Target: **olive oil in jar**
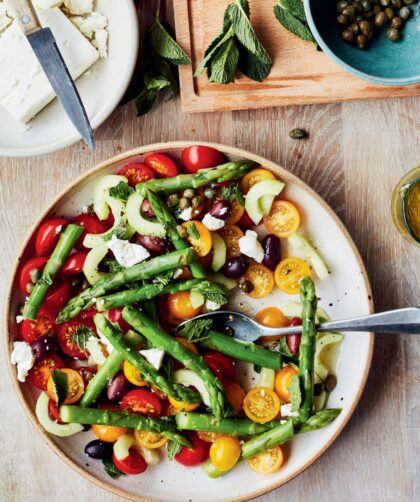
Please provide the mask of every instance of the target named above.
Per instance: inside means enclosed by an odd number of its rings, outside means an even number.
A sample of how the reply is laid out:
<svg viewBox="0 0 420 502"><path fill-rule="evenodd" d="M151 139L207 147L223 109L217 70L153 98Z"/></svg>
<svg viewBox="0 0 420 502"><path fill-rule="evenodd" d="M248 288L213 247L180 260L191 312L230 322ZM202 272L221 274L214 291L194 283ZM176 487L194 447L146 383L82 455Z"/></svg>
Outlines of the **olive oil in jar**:
<svg viewBox="0 0 420 502"><path fill-rule="evenodd" d="M402 178L394 190L392 201L392 213L394 222L398 230L408 241L420 244L420 166L408 173Z"/></svg>

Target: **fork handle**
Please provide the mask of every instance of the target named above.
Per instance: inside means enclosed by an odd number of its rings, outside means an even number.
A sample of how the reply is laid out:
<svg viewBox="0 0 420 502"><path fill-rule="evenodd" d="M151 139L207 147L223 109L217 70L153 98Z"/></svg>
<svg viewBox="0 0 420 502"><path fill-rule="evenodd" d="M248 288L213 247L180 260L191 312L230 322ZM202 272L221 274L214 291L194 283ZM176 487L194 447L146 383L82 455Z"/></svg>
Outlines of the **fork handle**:
<svg viewBox="0 0 420 502"><path fill-rule="evenodd" d="M8 0L9 6L10 4L13 9L20 26L26 36L27 36L41 29L41 25L31 0Z"/></svg>

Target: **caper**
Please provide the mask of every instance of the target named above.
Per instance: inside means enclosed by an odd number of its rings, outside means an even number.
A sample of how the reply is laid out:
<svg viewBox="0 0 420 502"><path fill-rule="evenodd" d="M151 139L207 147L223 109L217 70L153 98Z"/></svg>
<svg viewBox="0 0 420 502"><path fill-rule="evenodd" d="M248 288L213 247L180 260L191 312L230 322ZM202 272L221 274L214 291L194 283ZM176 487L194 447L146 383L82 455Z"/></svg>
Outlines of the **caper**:
<svg viewBox="0 0 420 502"><path fill-rule="evenodd" d="M359 27L357 23L353 23L348 27L348 31L349 30L356 35L359 34Z"/></svg>
<svg viewBox="0 0 420 502"><path fill-rule="evenodd" d="M342 12L349 4L349 2L344 0L340 1L339 1L336 6L337 13L342 13Z"/></svg>
<svg viewBox="0 0 420 502"><path fill-rule="evenodd" d="M365 20L359 23L359 28L362 34L366 36L366 37L370 39L372 37L373 33L373 28L371 23Z"/></svg>
<svg viewBox="0 0 420 502"><path fill-rule="evenodd" d="M238 287L245 293L249 293L253 291L254 289L254 285L249 280L242 278L239 281Z"/></svg>
<svg viewBox="0 0 420 502"><path fill-rule="evenodd" d="M208 188L204 191L204 196L209 199L213 199L216 195L216 191L214 189Z"/></svg>
<svg viewBox="0 0 420 502"><path fill-rule="evenodd" d="M380 0L380 5L384 7L388 7L390 4L390 0Z"/></svg>
<svg viewBox="0 0 420 502"><path fill-rule="evenodd" d="M393 7L397 8L401 8L403 5L403 1L401 0L391 0L391 3Z"/></svg>
<svg viewBox="0 0 420 502"><path fill-rule="evenodd" d="M347 17L351 20L355 18L356 12L355 8L352 6L348 6L343 10L342 15L346 16Z"/></svg>
<svg viewBox="0 0 420 502"><path fill-rule="evenodd" d="M371 10L372 8L372 2L369 0L361 0L361 4L364 12L367 12Z"/></svg>
<svg viewBox="0 0 420 502"><path fill-rule="evenodd" d="M308 132L303 129L299 128L295 128L289 132L289 136L290 138L298 140L299 139L303 139L308 138L309 135Z"/></svg>
<svg viewBox="0 0 420 502"><path fill-rule="evenodd" d="M364 17L365 19L369 19L373 17L374 15L373 9L369 11L364 13Z"/></svg>
<svg viewBox="0 0 420 502"><path fill-rule="evenodd" d="M333 375L328 375L328 376L325 381L325 389L327 393L329 393L333 391L337 384L337 378Z"/></svg>
<svg viewBox="0 0 420 502"><path fill-rule="evenodd" d="M357 23L358 23L364 19L363 16L359 15L355 17L354 22Z"/></svg>
<svg viewBox="0 0 420 502"><path fill-rule="evenodd" d="M386 35L388 38L390 40L394 42L400 41L401 35L398 29L394 28L390 28L386 30Z"/></svg>
<svg viewBox="0 0 420 502"><path fill-rule="evenodd" d="M377 27L381 27L385 25L388 21L388 19L385 13L383 11L375 16L375 18L374 22Z"/></svg>
<svg viewBox="0 0 420 502"><path fill-rule="evenodd" d="M348 43L354 43L355 39L355 33L349 29L342 31L342 39Z"/></svg>
<svg viewBox="0 0 420 502"><path fill-rule="evenodd" d="M182 197L179 202L179 206L181 209L185 209L189 207L190 207L190 200L188 198Z"/></svg>
<svg viewBox="0 0 420 502"><path fill-rule="evenodd" d="M391 20L394 18L395 14L392 8L389 7L384 10L386 11L384 11L388 19Z"/></svg>
<svg viewBox="0 0 420 502"><path fill-rule="evenodd" d="M349 21L348 17L342 14L340 14L336 19L337 23L341 25L347 25Z"/></svg>
<svg viewBox="0 0 420 502"><path fill-rule="evenodd" d="M373 12L375 16L380 13L382 12L382 7L378 5L375 5L373 9Z"/></svg>
<svg viewBox="0 0 420 502"><path fill-rule="evenodd" d="M363 12L363 8L360 2L361 1L355 1L354 3L353 1L353 6L355 9L357 13L359 13Z"/></svg>
<svg viewBox="0 0 420 502"><path fill-rule="evenodd" d="M186 228L181 225L177 225L176 229L178 233L178 235L182 238L186 238L188 237L188 233Z"/></svg>
<svg viewBox="0 0 420 502"><path fill-rule="evenodd" d="M198 196L193 197L192 202L192 208L195 209L199 208L203 203L204 201L204 197L200 195Z"/></svg>
<svg viewBox="0 0 420 502"><path fill-rule="evenodd" d="M358 48L363 50L367 47L368 43L368 40L366 36L364 35L358 35L356 39L356 43Z"/></svg>
<svg viewBox="0 0 420 502"><path fill-rule="evenodd" d="M195 195L195 191L193 189L189 188L189 189L184 190L183 195L183 197L190 199L192 199Z"/></svg>
<svg viewBox="0 0 420 502"><path fill-rule="evenodd" d="M412 5L412 4L416 3L417 0L403 0L405 5Z"/></svg>
<svg viewBox="0 0 420 502"><path fill-rule="evenodd" d="M172 194L168 196L167 201L167 205L172 208L177 207L179 203L179 198L178 194Z"/></svg>
<svg viewBox="0 0 420 502"><path fill-rule="evenodd" d="M405 6L403 7L402 7L399 13L400 17L405 20L409 19L412 13L410 7Z"/></svg>
<svg viewBox="0 0 420 502"><path fill-rule="evenodd" d="M393 18L391 22L391 27L400 30L402 29L404 25L404 21L401 17L397 16Z"/></svg>

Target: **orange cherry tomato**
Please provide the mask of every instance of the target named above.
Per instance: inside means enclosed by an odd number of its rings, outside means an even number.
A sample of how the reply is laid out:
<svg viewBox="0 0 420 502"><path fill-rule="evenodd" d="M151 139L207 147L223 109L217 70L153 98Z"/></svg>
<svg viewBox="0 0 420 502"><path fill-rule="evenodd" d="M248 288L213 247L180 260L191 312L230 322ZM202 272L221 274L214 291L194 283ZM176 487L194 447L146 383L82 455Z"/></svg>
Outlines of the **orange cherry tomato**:
<svg viewBox="0 0 420 502"><path fill-rule="evenodd" d="M258 423L265 423L274 419L278 414L280 410L280 399L274 391L267 387L253 387L247 394L244 401L244 410L248 418Z"/></svg>
<svg viewBox="0 0 420 502"><path fill-rule="evenodd" d="M297 230L300 224L300 215L297 208L290 202L282 200L275 200L273 203L269 214L263 218L263 222L268 231L276 235L281 238L286 238Z"/></svg>
<svg viewBox="0 0 420 502"><path fill-rule="evenodd" d="M188 240L196 252L199 257L203 257L210 253L212 246L212 240L210 231L206 228L204 224L199 221L195 220L191 220L182 224L187 230L190 225L194 224L199 234L199 238L194 238L190 235L188 236Z"/></svg>
<svg viewBox="0 0 420 502"><path fill-rule="evenodd" d="M284 327L289 325L289 319L283 314L281 310L275 307L268 307L261 310L255 315L255 319L258 323L268 327ZM261 337L259 340L262 342L269 342L276 341L280 340L281 336L275 337L271 336L269 337Z"/></svg>
<svg viewBox="0 0 420 502"><path fill-rule="evenodd" d="M201 403L189 403L175 400L175 399L168 395L168 399L172 406L178 411L184 411L189 412L194 410L199 407Z"/></svg>
<svg viewBox="0 0 420 502"><path fill-rule="evenodd" d="M238 223L241 219L244 214L245 210L245 208L241 205L237 199L234 199L230 204L231 208L231 212L226 222L227 225L232 225Z"/></svg>
<svg viewBox="0 0 420 502"><path fill-rule="evenodd" d="M242 254L239 247L239 239L245 235L240 228L235 225L226 225L222 229L218 230L218 234L224 239L226 245L227 251L227 259L238 257Z"/></svg>
<svg viewBox="0 0 420 502"><path fill-rule="evenodd" d="M226 396L229 403L235 411L237 415L241 414L245 397L245 392L241 386L236 382L232 380L225 379L223 383Z"/></svg>
<svg viewBox="0 0 420 502"><path fill-rule="evenodd" d="M261 299L269 295L272 291L274 287L274 277L272 272L268 268L263 265L257 264L251 264L244 276L245 279L252 283L254 287L247 295L254 299Z"/></svg>
<svg viewBox="0 0 420 502"><path fill-rule="evenodd" d="M116 441L117 439L128 431L127 427L111 426L97 424L93 424L91 427L92 430L97 437L103 441L112 443ZM111 405L104 404L100 406L100 408L112 411L119 411L119 408Z"/></svg>
<svg viewBox="0 0 420 502"><path fill-rule="evenodd" d="M67 382L67 392L65 400L64 399L63 404L73 404L80 400L84 392L85 386L83 379L81 375L78 371L68 368L58 370L65 374ZM47 392L51 400L57 401L57 397L54 388L54 383L51 375L47 383Z"/></svg>
<svg viewBox="0 0 420 502"><path fill-rule="evenodd" d="M289 387L293 376L298 374L297 370L291 366L285 366L280 370L276 371L275 382L275 391L281 400L281 401L286 403L290 401L290 396Z"/></svg>
<svg viewBox="0 0 420 502"><path fill-rule="evenodd" d="M189 342L186 338L182 337L175 337L176 340L195 354L198 355L198 350L196 346L191 342Z"/></svg>
<svg viewBox="0 0 420 502"><path fill-rule="evenodd" d="M181 323L183 321L175 317L171 312L169 308L169 295L163 295L158 298L158 303L159 319L162 325L170 331L175 326Z"/></svg>
<svg viewBox="0 0 420 502"><path fill-rule="evenodd" d="M168 296L168 307L170 312L175 318L185 320L191 319L199 314L201 310L201 307L194 308L191 304L190 297L190 292L186 291L184 292L180 292L174 293Z"/></svg>
<svg viewBox="0 0 420 502"><path fill-rule="evenodd" d="M269 474L278 471L283 463L283 454L281 449L278 445L274 447L260 453L255 456L248 459L248 463L252 470L258 473L265 474Z"/></svg>
<svg viewBox="0 0 420 502"><path fill-rule="evenodd" d="M298 294L300 290L300 283L304 277L311 276L311 270L308 264L300 258L291 257L283 260L277 265L274 276L275 277L275 281L279 289L288 294Z"/></svg>
<svg viewBox="0 0 420 502"><path fill-rule="evenodd" d="M272 179L276 179L274 175L269 171L261 167L252 170L243 177L241 181L241 188L243 193L245 194L257 183L266 180Z"/></svg>
<svg viewBox="0 0 420 502"><path fill-rule="evenodd" d="M233 468L238 461L241 454L241 445L238 439L235 437L224 435L215 439L210 448L210 458L213 465L220 471L227 471Z"/></svg>

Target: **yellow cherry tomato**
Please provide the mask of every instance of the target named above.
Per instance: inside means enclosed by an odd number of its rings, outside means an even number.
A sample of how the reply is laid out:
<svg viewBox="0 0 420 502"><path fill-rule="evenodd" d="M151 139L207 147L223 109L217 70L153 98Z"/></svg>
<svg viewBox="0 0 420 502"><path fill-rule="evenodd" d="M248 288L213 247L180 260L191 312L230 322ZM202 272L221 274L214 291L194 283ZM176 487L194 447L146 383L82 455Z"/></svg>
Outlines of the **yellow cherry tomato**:
<svg viewBox="0 0 420 502"><path fill-rule="evenodd" d="M226 245L227 251L227 259L230 259L241 256L241 252L239 246L239 239L245 235L240 228L235 225L226 225L217 232L224 240Z"/></svg>
<svg viewBox="0 0 420 502"><path fill-rule="evenodd" d="M243 407L246 414L252 421L259 423L265 423L274 419L278 414L280 410L280 400L276 393L267 387L255 387L248 392L245 398Z"/></svg>
<svg viewBox="0 0 420 502"><path fill-rule="evenodd" d="M298 374L297 370L291 366L285 366L280 370L276 371L275 382L275 391L281 400L281 401L286 403L290 401L290 396L289 387L293 376Z"/></svg>
<svg viewBox="0 0 420 502"><path fill-rule="evenodd" d="M168 395L168 399L173 407L179 411L184 411L189 412L194 410L200 406L200 403L189 403L175 400L175 399Z"/></svg>
<svg viewBox="0 0 420 502"><path fill-rule="evenodd" d="M139 370L132 365L127 361L124 361L123 366L123 371L126 378L133 384L137 386L146 386L147 382L143 379Z"/></svg>
<svg viewBox="0 0 420 502"><path fill-rule="evenodd" d="M274 276L277 285L279 289L288 294L298 294L300 290L300 283L304 277L311 276L311 270L308 264L300 258L291 257L283 260L277 265Z"/></svg>
<svg viewBox="0 0 420 502"><path fill-rule="evenodd" d="M238 415L242 412L244 399L245 399L245 392L241 386L237 382L228 379L224 379L223 384L226 396L229 403L235 411L236 414Z"/></svg>
<svg viewBox="0 0 420 502"><path fill-rule="evenodd" d="M162 446L167 442L167 438L164 437L159 434L150 431L134 430L134 436L137 442L142 446L149 449L156 449Z"/></svg>
<svg viewBox="0 0 420 502"><path fill-rule="evenodd" d="M267 180L271 179L275 179L275 176L269 171L263 168L256 168L251 171L242 178L241 183L241 188L243 193L246 194L256 183Z"/></svg>
<svg viewBox="0 0 420 502"><path fill-rule="evenodd" d="M195 354L198 355L198 350L196 346L191 342L189 342L186 338L182 337L175 337L176 340Z"/></svg>
<svg viewBox="0 0 420 502"><path fill-rule="evenodd" d="M198 315L201 311L201 307L194 308L191 303L189 290L184 292L180 292L174 293L169 295L167 301L170 314L177 319L186 320L190 319Z"/></svg>
<svg viewBox="0 0 420 502"><path fill-rule="evenodd" d="M274 287L274 277L272 272L268 268L263 265L257 264L251 264L248 269L244 276L245 279L249 281L253 285L253 289L248 293L245 294L254 299L260 299L264 298L269 295L272 291Z"/></svg>
<svg viewBox="0 0 420 502"><path fill-rule="evenodd" d="M261 310L255 315L255 319L258 323L268 327L284 327L289 325L290 320L283 314L281 310L275 307L268 307ZM281 336L272 336L268 337L261 337L259 340L262 342L269 342L276 341L280 340Z"/></svg>
<svg viewBox="0 0 420 502"><path fill-rule="evenodd" d="M188 240L196 252L199 257L203 257L207 255L211 251L212 245L212 240L210 232L204 224L199 221L194 220L188 221L182 224L187 230L190 225L194 224L199 236L197 239L190 235L188 236Z"/></svg>
<svg viewBox="0 0 420 502"><path fill-rule="evenodd" d="M235 437L225 435L215 439L210 448L210 452L209 453L212 464L220 471L226 471L232 469L238 461L241 454L241 446L239 440Z"/></svg>
<svg viewBox="0 0 420 502"><path fill-rule="evenodd" d="M260 453L255 456L248 459L248 464L255 472L263 474L268 474L273 473L279 470L283 462L283 454L281 449L278 445L272 448Z"/></svg>
<svg viewBox="0 0 420 502"><path fill-rule="evenodd" d="M227 225L231 225L235 224L240 221L245 211L245 208L241 205L237 199L234 199L230 204L231 208L231 212L226 222Z"/></svg>
<svg viewBox="0 0 420 502"><path fill-rule="evenodd" d="M73 404L80 400L84 392L85 387L83 379L79 372L75 370L68 368L63 368L59 370L65 375L67 383L67 391L65 399L62 404ZM57 401L57 397L54 388L54 383L51 375L47 383L47 392L49 396L53 401Z"/></svg>
<svg viewBox="0 0 420 502"><path fill-rule="evenodd" d="M263 218L263 222L268 231L276 235L281 238L286 238L297 230L300 224L300 215L297 208L290 202L282 200L275 200L271 207L270 213Z"/></svg>
<svg viewBox="0 0 420 502"><path fill-rule="evenodd" d="M217 438L223 436L223 434L219 433L212 432L198 431L197 432L198 436L204 441L209 443L213 443Z"/></svg>

